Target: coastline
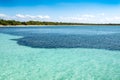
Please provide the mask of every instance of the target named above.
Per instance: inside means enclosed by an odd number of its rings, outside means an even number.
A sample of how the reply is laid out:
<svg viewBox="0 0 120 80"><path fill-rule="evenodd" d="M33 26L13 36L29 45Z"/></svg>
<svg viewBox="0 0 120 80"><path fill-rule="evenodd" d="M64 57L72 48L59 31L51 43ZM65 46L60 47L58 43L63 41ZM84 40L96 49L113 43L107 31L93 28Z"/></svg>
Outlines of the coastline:
<svg viewBox="0 0 120 80"><path fill-rule="evenodd" d="M40 27L53 26L53 27L58 26L58 27L61 26L89 26L87 25L0 25L0 27Z"/></svg>
<svg viewBox="0 0 120 80"><path fill-rule="evenodd" d="M84 24L82 25L0 25L0 27L37 27L50 26L54 26L52 27L57 26L120 26L120 25L116 24Z"/></svg>

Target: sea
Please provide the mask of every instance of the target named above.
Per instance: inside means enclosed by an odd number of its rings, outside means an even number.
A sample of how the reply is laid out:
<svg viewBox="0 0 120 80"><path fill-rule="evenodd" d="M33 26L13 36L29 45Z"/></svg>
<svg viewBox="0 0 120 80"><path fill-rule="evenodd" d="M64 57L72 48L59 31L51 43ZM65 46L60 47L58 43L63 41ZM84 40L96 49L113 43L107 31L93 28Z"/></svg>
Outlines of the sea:
<svg viewBox="0 0 120 80"><path fill-rule="evenodd" d="M16 26L8 27L0 27L0 80L120 80L120 26L102 26L98 25L100 26L26 26L28 27L24 26L23 27L19 26L15 27Z"/></svg>

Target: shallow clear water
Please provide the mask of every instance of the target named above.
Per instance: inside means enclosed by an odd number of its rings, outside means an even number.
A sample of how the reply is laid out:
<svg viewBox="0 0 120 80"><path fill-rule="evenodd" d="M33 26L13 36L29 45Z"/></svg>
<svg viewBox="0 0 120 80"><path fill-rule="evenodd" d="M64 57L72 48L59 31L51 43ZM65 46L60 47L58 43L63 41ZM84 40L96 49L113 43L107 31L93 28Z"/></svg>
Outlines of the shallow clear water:
<svg viewBox="0 0 120 80"><path fill-rule="evenodd" d="M77 27L73 28L69 27L61 27L58 28L56 27L27 28L0 28L0 80L120 80L120 53L119 49L120 43L116 44L118 45L117 50L115 45L112 45L114 41L118 41L119 42L119 38L120 28L118 27L100 27L100 26L96 28L94 27ZM43 34L48 38L47 34L53 35L49 40L52 38L58 38L62 37L62 39L67 39L63 37L65 36L69 39L76 39L82 36L85 40L90 38L94 36L95 37L99 36L100 40L101 39L103 35L105 39L113 38L111 40L111 48L107 48L102 46L101 48L97 47L86 47L82 46L76 47L70 47L62 46L58 47L58 45L54 49L53 45L52 48L46 46L41 48L40 46L34 47L30 45L18 44L19 40L23 39L23 38L30 43L31 39L32 37L33 41L31 43L34 44L34 36L37 36L38 44L40 39ZM46 42L51 43L45 40L47 39L43 37ZM72 38L67 36L73 36ZM89 39L89 43L92 43ZM62 40L60 41L65 42L65 41ZM68 45L66 46L72 46L70 45L66 44ZM99 45L96 44L98 47L100 44ZM73 43L75 43L74 40ZM97 37L96 40L98 39Z"/></svg>

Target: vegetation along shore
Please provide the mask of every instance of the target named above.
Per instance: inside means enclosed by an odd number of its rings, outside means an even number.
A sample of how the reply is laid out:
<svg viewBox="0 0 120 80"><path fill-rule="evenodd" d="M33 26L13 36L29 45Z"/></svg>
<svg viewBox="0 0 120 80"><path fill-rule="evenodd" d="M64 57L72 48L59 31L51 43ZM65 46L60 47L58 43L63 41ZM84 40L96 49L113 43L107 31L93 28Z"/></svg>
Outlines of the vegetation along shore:
<svg viewBox="0 0 120 80"><path fill-rule="evenodd" d="M0 19L0 26L14 26L12 25L17 26L17 25L22 26L28 26L26 25L30 26L37 25L35 26L46 25L120 25L120 24L116 24L108 23L104 24L90 23L74 23L60 22L46 22L42 21L44 22L40 21L27 21L25 22L12 20L6 20Z"/></svg>

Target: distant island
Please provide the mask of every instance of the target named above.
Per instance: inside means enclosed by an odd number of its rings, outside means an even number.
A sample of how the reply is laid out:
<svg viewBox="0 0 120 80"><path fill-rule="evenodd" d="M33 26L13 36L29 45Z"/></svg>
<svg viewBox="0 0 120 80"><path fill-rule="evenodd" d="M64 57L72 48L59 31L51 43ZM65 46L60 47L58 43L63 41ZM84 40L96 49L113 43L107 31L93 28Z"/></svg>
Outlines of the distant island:
<svg viewBox="0 0 120 80"><path fill-rule="evenodd" d="M15 25L13 26L22 25L120 25L120 24L114 24L110 23L104 24L90 23L74 23L60 22L46 22L42 21L44 22L40 21L27 21L25 22L13 20L8 20L0 19L0 25L3 26L8 26L9 25L10 26Z"/></svg>

